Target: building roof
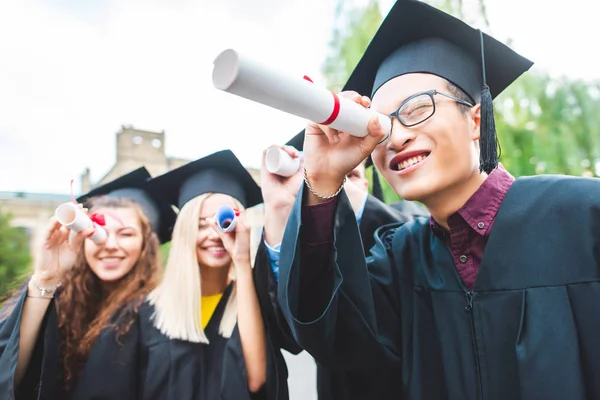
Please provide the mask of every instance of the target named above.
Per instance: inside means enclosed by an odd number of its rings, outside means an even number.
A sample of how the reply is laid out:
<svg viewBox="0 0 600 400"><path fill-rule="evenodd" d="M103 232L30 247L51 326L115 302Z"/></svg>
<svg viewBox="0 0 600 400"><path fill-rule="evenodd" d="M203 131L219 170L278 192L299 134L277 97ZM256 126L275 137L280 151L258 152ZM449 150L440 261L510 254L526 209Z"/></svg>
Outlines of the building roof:
<svg viewBox="0 0 600 400"><path fill-rule="evenodd" d="M71 200L70 195L66 194L35 193L27 192L20 192L0 191L0 200L23 200L40 201L63 202Z"/></svg>

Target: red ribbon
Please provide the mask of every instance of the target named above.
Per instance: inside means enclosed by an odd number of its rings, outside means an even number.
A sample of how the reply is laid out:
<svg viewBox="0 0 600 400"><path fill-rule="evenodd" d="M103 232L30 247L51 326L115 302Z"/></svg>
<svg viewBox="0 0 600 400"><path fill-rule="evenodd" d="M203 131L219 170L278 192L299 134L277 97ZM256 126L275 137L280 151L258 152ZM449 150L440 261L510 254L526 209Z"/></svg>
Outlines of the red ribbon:
<svg viewBox="0 0 600 400"><path fill-rule="evenodd" d="M94 213L90 215L89 214L90 219L96 224L101 226L105 226L106 224L106 220L104 214Z"/></svg>
<svg viewBox="0 0 600 400"><path fill-rule="evenodd" d="M341 107L339 98L337 94L333 92L331 92L333 96L334 100L334 105L333 110L331 114L325 121L320 123L320 125L328 125L334 122L338 116L340 111L340 107ZM311 78L305 75L304 74L304 79L312 83L314 83Z"/></svg>
<svg viewBox="0 0 600 400"><path fill-rule="evenodd" d="M94 228L99 225L100 226L106 226L106 219L104 215L99 213L94 213L88 216L94 224ZM70 192L71 198L74 204L78 205L75 197L73 193L73 186L74 180L71 180L70 185ZM121 219L113 213L107 212L107 214L116 220L122 225L124 225ZM88 237L92 236L95 232L95 228L94 231Z"/></svg>

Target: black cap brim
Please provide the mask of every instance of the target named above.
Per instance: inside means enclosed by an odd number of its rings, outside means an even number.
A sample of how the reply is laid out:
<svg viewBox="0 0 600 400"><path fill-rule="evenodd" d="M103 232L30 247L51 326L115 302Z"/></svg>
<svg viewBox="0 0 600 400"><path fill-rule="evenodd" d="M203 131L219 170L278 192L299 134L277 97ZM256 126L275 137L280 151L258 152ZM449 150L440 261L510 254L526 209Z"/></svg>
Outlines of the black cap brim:
<svg viewBox="0 0 600 400"><path fill-rule="evenodd" d="M101 196L107 196L123 198L127 198L136 203L141 207L151 224L152 228L157 235L161 243L165 243L170 241L173 227L177 216L171 205L163 200L149 189L148 184L151 176L145 167L141 167L112 181L100 186L77 198L77 202L85 205L90 198Z"/></svg>
<svg viewBox="0 0 600 400"><path fill-rule="evenodd" d="M287 146L291 146L295 148L295 149L299 151L303 151L304 139L305 135L305 131L304 129L296 135L286 143Z"/></svg>
<svg viewBox="0 0 600 400"><path fill-rule="evenodd" d="M262 195L260 187L235 155L229 150L223 150L192 162L153 179L149 183L153 190L162 195L164 199L180 209L188 202L194 198L206 193L221 193L229 195L237 199L246 208L262 203Z"/></svg>

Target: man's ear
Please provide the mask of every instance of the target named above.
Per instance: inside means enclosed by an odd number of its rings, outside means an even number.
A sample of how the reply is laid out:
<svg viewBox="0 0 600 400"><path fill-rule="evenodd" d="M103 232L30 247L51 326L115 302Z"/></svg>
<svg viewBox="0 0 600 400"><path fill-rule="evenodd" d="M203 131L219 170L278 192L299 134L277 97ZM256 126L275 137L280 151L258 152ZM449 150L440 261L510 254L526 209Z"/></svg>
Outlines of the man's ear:
<svg viewBox="0 0 600 400"><path fill-rule="evenodd" d="M470 108L468 115L469 123L470 128L471 126L472 134L472 140L479 140L480 138L481 111L481 104L477 103L474 107Z"/></svg>

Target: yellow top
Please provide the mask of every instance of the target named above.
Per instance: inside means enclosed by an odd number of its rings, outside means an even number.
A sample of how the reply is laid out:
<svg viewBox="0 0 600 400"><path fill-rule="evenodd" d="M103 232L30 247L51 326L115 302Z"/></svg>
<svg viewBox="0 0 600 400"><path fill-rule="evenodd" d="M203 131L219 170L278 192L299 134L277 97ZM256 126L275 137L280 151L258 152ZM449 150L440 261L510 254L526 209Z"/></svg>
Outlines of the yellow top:
<svg viewBox="0 0 600 400"><path fill-rule="evenodd" d="M205 329L217 306L219 302L222 297L222 293L217 294L209 296L202 296L201 303L201 308L202 328Z"/></svg>

